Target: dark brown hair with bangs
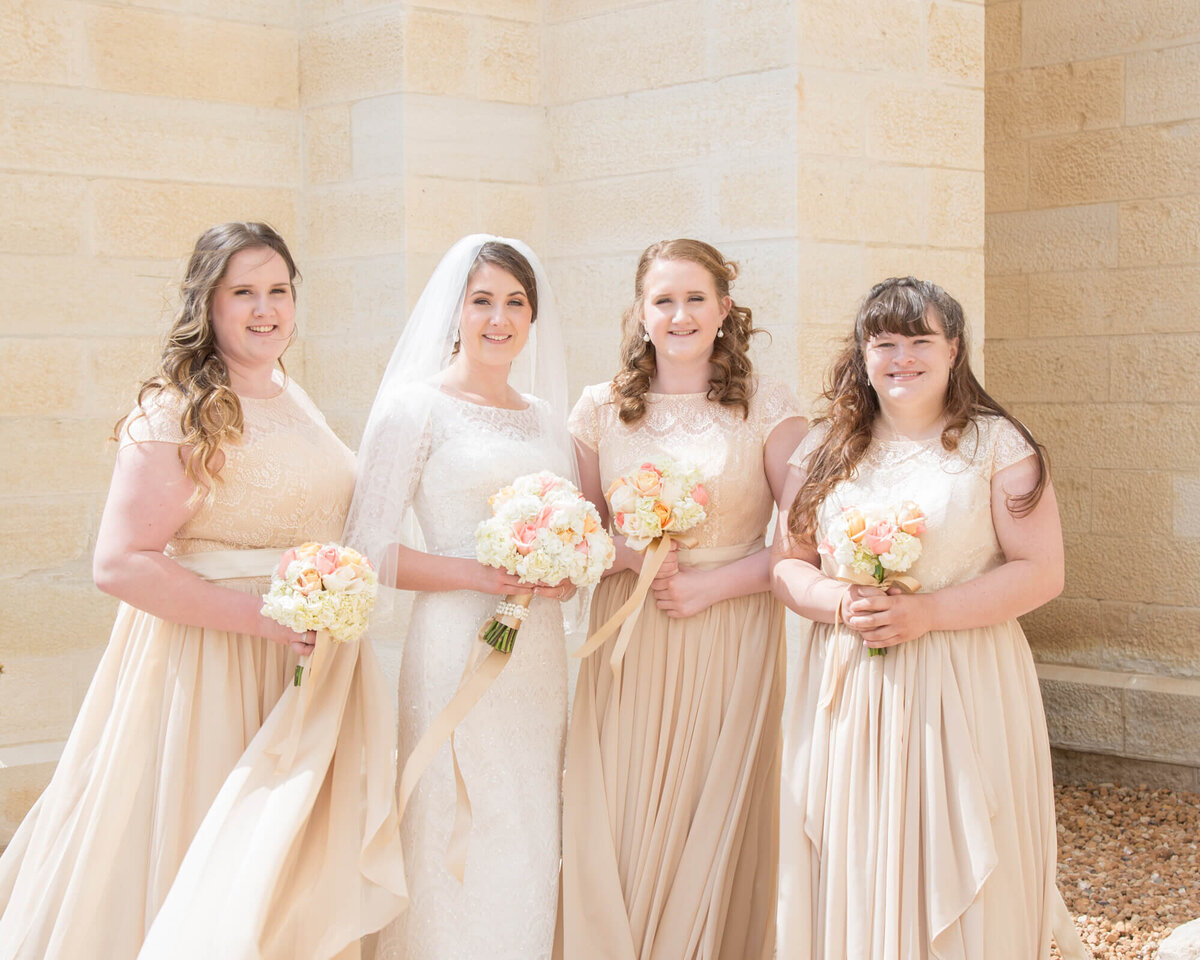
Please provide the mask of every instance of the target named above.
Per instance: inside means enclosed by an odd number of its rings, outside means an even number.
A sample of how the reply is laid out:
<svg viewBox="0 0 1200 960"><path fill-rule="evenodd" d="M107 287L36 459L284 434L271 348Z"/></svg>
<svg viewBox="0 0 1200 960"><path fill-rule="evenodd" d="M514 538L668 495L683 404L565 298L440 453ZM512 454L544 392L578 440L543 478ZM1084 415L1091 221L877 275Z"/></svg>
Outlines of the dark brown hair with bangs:
<svg viewBox="0 0 1200 960"><path fill-rule="evenodd" d="M1045 452L1028 430L987 393L971 371L964 315L960 303L936 284L909 277L888 279L872 288L859 309L853 331L830 370L822 396L827 407L813 425L824 424L827 433L807 461L805 479L790 509L788 531L796 542L812 544L816 541L817 510L838 483L852 478L872 439L872 426L880 407L866 371L864 349L871 339L881 334L913 336L935 332L929 318L935 315L947 340L958 343L951 367L944 407L947 421L940 440L947 451L956 450L966 428L975 428L979 416L1000 416L1011 422L1036 452L1040 477L1032 490L1020 496L1008 498L1007 507L1012 515L1020 518L1031 512L1039 501L1047 483L1048 467Z"/></svg>

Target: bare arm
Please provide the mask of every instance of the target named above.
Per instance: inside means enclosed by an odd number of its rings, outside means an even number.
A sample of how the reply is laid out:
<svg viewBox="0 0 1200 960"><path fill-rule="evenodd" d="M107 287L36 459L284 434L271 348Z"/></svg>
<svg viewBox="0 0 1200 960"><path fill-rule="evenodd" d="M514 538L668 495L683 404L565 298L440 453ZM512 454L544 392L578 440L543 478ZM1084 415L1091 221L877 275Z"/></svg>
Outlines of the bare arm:
<svg viewBox="0 0 1200 960"><path fill-rule="evenodd" d="M474 559L435 555L396 544L392 547L394 559L395 578L391 585L399 589L426 592L469 590L498 595L533 593L533 585L521 582L515 574L509 574L504 570L483 565Z"/></svg>
<svg viewBox="0 0 1200 960"><path fill-rule="evenodd" d="M1053 488L1049 481L1036 508L1023 518L1014 518L1006 507L1006 496L1019 495L1033 488L1037 478L1037 459L1031 456L996 473L991 480L991 512L996 533L1005 557L1004 564L969 581L926 594L871 597L852 604L848 625L859 631L870 646L888 646L901 643L932 630L957 630L1002 623L1040 606L1062 592L1064 576L1064 559L1060 521Z"/></svg>
<svg viewBox="0 0 1200 960"><path fill-rule="evenodd" d="M765 549L717 568L702 570L680 565L677 574L665 576L660 572L653 583L657 606L671 617L691 616L722 600L763 592L770 589L770 550ZM781 504L786 485L787 459L807 432L807 421L797 416L783 421L773 429L764 446L764 471L777 506Z"/></svg>
<svg viewBox="0 0 1200 960"><path fill-rule="evenodd" d="M187 504L195 487L183 470L177 445L161 442L129 443L118 452L113 477L101 521L93 563L93 576L97 587L135 607L171 622L263 637L289 645L303 654L312 649L305 637L261 615L261 597L216 585L190 572L163 554L166 544L195 513L197 506Z"/></svg>

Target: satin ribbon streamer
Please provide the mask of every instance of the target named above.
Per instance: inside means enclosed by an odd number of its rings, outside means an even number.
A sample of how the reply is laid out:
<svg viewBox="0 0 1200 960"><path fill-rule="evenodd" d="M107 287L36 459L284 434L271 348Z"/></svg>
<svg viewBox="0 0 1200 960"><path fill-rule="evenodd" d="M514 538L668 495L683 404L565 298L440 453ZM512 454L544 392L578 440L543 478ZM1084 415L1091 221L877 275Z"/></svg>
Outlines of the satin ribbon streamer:
<svg viewBox="0 0 1200 960"><path fill-rule="evenodd" d="M577 658L586 658L596 651L619 628L618 636L609 663L615 677L619 677L622 662L652 582L659 571L670 549L672 538L670 534L665 533L648 547L636 585L632 593L616 612L588 638L584 644L572 654ZM677 538L682 545L684 540Z"/></svg>

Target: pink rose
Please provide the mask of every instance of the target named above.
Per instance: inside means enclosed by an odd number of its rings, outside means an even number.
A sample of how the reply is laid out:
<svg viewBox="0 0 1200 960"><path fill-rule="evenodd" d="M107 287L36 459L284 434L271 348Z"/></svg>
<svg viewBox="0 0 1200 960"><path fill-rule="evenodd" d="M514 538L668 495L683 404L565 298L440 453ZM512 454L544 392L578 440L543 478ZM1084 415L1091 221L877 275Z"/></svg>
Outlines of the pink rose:
<svg viewBox="0 0 1200 960"><path fill-rule="evenodd" d="M537 537L538 529L535 524L527 524L522 521L518 521L513 524L513 537L517 552L523 556L528 555L532 550Z"/></svg>
<svg viewBox="0 0 1200 960"><path fill-rule="evenodd" d="M296 548L289 548L282 556L275 571L275 577L281 579L285 578L288 566L298 557Z"/></svg>
<svg viewBox="0 0 1200 960"><path fill-rule="evenodd" d="M709 496L705 488L702 484L697 484L691 492L691 497L700 507L706 507L709 501Z"/></svg>
<svg viewBox="0 0 1200 960"><path fill-rule="evenodd" d="M545 505L539 512L533 523L534 527L539 528L548 528L555 509L550 505Z"/></svg>
<svg viewBox="0 0 1200 960"><path fill-rule="evenodd" d="M323 576L330 574L338 567L339 556L337 548L332 546L326 546L319 551L313 559L313 563L319 573Z"/></svg>
<svg viewBox="0 0 1200 960"><path fill-rule="evenodd" d="M549 492L557 488L560 484L560 480L557 476L551 475L543 475L539 481L539 495L544 496Z"/></svg>
<svg viewBox="0 0 1200 960"><path fill-rule="evenodd" d="M880 521L865 530L863 537L865 544L872 553L878 556L888 552L892 549L894 536L897 531L896 525L886 521Z"/></svg>

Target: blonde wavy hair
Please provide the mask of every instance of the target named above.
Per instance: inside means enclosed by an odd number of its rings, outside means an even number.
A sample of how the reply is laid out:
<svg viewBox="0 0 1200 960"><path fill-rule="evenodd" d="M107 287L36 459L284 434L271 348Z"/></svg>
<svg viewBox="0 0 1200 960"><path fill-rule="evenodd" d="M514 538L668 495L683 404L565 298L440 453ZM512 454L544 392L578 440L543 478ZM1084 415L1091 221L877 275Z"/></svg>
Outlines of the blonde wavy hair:
<svg viewBox="0 0 1200 960"><path fill-rule="evenodd" d="M222 445L240 440L243 427L243 413L238 397L230 386L227 366L217 351L212 318L212 300L232 257L245 249L266 248L280 255L288 269L294 299L298 274L293 257L283 239L272 227L260 222L228 222L211 227L199 237L188 261L180 289L181 304L169 328L156 372L141 384L138 394L138 409L133 418L145 416L145 401L167 392L182 398L180 459L188 478L197 486L189 503L210 500L219 469L216 464ZM129 418L122 418L114 428L114 437L119 437Z"/></svg>
<svg viewBox="0 0 1200 960"><path fill-rule="evenodd" d="M790 508L788 531L796 543L815 544L819 506L840 482L853 478L872 440L872 427L881 406L867 375L864 351L869 341L880 334L915 336L932 333L931 316L937 319L948 342L957 342L957 351L951 366L944 404L945 425L939 439L946 451L956 450L967 429L976 429L979 417L992 416L1007 418L1030 445L1037 458L1039 475L1035 486L1023 495L1008 498L1006 507L1014 517L1024 517L1034 509L1045 490L1049 468L1044 448L1035 440L1030 431L984 390L970 368L965 317L960 303L938 285L911 277L887 279L873 287L861 304L853 329L828 373L823 394L825 409L813 425L826 424L827 433L807 461L805 479Z"/></svg>
<svg viewBox="0 0 1200 960"><path fill-rule="evenodd" d="M655 243L644 251L639 261L635 278L634 300L622 319L621 368L612 381L612 390L618 404L619 418L626 423L637 423L646 413L645 395L656 372L656 356L653 344L643 340L645 280L647 272L657 260L689 260L705 268L713 278L719 299L730 296L730 287L739 274L737 264L728 260L713 246L698 240L682 238ZM749 416L749 400L755 390L752 364L748 353L751 337L762 332L753 327L751 310L731 300L730 310L722 325L724 336L714 340L710 362L713 367L706 398L728 406L740 407L744 418Z"/></svg>

